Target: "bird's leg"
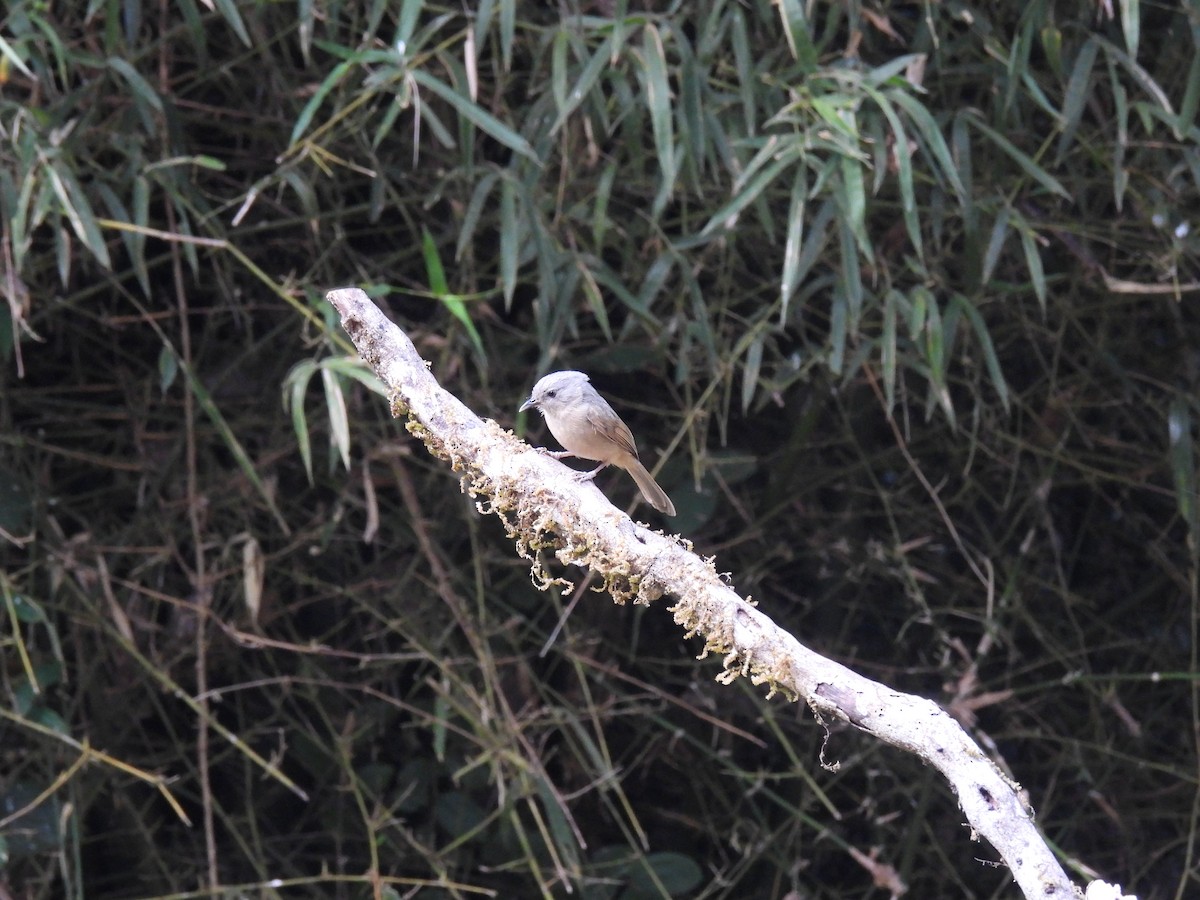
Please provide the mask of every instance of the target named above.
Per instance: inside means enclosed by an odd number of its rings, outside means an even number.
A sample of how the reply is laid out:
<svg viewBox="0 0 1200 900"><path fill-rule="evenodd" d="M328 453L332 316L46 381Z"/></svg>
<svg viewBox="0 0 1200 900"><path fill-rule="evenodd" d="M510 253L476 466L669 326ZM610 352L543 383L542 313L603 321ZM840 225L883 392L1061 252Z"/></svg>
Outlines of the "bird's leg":
<svg viewBox="0 0 1200 900"><path fill-rule="evenodd" d="M578 482L591 481L605 468L610 464L605 462L589 472L575 472L575 478Z"/></svg>
<svg viewBox="0 0 1200 900"><path fill-rule="evenodd" d="M566 450L560 451L554 451L540 447L536 449L542 454L558 460L575 456L576 455Z"/></svg>

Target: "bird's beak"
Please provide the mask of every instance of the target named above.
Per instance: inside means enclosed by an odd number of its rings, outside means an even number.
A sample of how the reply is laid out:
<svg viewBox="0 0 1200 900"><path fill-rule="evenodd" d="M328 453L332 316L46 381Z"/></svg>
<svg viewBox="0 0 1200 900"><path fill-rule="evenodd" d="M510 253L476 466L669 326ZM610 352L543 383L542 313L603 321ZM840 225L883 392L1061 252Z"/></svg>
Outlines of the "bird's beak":
<svg viewBox="0 0 1200 900"><path fill-rule="evenodd" d="M536 404L532 397L530 397L519 407L519 412L523 412L531 408L535 408Z"/></svg>

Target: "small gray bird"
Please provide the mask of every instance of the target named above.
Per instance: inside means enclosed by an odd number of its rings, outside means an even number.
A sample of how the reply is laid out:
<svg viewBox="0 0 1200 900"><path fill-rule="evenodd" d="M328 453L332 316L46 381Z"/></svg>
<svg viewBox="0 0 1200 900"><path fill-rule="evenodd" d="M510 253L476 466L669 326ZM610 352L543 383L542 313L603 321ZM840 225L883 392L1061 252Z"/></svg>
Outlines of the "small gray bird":
<svg viewBox="0 0 1200 900"><path fill-rule="evenodd" d="M612 408L589 383L589 377L582 372L566 370L548 374L538 381L520 411L535 408L542 414L553 436L566 449L549 455L559 459L572 456L601 463L594 471L578 474L579 480L591 480L608 465L614 464L624 469L633 477L646 501L657 510L669 516L674 516L676 511L671 501L640 461L632 432Z"/></svg>

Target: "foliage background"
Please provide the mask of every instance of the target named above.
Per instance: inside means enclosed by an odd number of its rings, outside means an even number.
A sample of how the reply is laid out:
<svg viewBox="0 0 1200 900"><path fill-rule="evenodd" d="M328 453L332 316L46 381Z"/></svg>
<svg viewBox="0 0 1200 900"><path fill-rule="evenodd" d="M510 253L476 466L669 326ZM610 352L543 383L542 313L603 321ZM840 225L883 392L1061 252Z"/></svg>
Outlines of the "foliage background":
<svg viewBox="0 0 1200 900"><path fill-rule="evenodd" d="M544 436L514 412L536 376L552 368L584 368L626 416L680 511L676 527L799 638L875 678L942 701L1028 790L1043 830L1082 881L1096 873L1154 899L1198 891L1196 392L1200 372L1195 218L1200 184L1200 14L1194 4L667 2L523 3L16 2L0 27L4 316L0 315L0 574L4 696L0 720L0 889L19 897L288 895L694 897L1009 896L1010 880L969 837L946 786L911 758L836 727L829 739L800 706L714 681L662 608L620 609L589 592L543 655L569 595L537 592L500 532L390 418L321 300L328 287L362 284L408 329L440 380L480 413ZM619 472L601 485L620 504L634 492Z"/></svg>

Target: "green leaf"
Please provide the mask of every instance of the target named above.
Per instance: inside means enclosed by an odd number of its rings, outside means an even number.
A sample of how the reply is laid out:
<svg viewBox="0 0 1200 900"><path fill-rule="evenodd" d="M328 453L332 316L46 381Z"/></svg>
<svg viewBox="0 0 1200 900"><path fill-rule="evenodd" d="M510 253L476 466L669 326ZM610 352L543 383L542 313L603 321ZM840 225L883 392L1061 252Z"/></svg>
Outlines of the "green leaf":
<svg viewBox="0 0 1200 900"><path fill-rule="evenodd" d="M825 247L830 227L837 212L837 203L831 198L822 203L810 224L795 265L795 269L792 275L798 286L816 263Z"/></svg>
<svg viewBox="0 0 1200 900"><path fill-rule="evenodd" d="M151 106L153 110L161 115L164 110L161 98L153 88L133 66L124 59L110 56L106 61L106 65L124 79L136 96Z"/></svg>
<svg viewBox="0 0 1200 900"><path fill-rule="evenodd" d="M534 150L523 137L462 94L422 70L415 70L410 74L417 83L448 102L468 121L478 128L515 152L525 156L536 163L541 163Z"/></svg>
<svg viewBox="0 0 1200 900"><path fill-rule="evenodd" d="M975 128L990 138L995 145L1015 162L1023 171L1046 189L1068 201L1072 200L1071 195L1061 183L1042 168L1030 157L1015 146L1005 137L984 123L976 113L968 112L962 114Z"/></svg>
<svg viewBox="0 0 1200 900"><path fill-rule="evenodd" d="M892 153L896 163L903 217L909 238L919 259L924 259L923 247L916 200L913 183L913 171L908 136L896 111L886 96L872 89L868 89L869 94L879 107L892 131Z"/></svg>
<svg viewBox="0 0 1200 900"><path fill-rule="evenodd" d="M237 7L235 0L215 0L215 6L221 14L242 43L248 48L253 45Z"/></svg>
<svg viewBox="0 0 1200 900"><path fill-rule="evenodd" d="M884 318L880 344L881 363L885 397L885 410L890 415L894 409L897 365L897 335L898 307L904 299L898 290L892 288L885 297L883 304Z"/></svg>
<svg viewBox="0 0 1200 900"><path fill-rule="evenodd" d="M310 486L313 480L311 440L308 427L304 402L310 380L317 369L317 364L311 360L303 360L292 367L284 381L283 402L285 410L290 412L294 433Z"/></svg>
<svg viewBox="0 0 1200 900"><path fill-rule="evenodd" d="M379 396L385 398L390 398L390 391L361 358L354 356L338 356L327 358L321 361L321 366L335 372L340 376L356 381Z"/></svg>
<svg viewBox="0 0 1200 900"><path fill-rule="evenodd" d="M430 289L433 294L441 296L449 293L449 288L444 269L436 244L427 228L422 227L422 248Z"/></svg>
<svg viewBox="0 0 1200 900"><path fill-rule="evenodd" d="M311 65L311 48L316 18L315 0L298 0L298 36L301 53L306 66Z"/></svg>
<svg viewBox="0 0 1200 900"><path fill-rule="evenodd" d="M698 191L702 190L700 174L706 163L708 143L706 107L707 87L712 77L703 60L698 59L689 44L685 35L674 29L673 40L683 58L678 78L680 98L678 102L679 112L680 144L686 148L681 165L685 167L692 186Z"/></svg>
<svg viewBox="0 0 1200 900"><path fill-rule="evenodd" d="M668 81L664 48L658 28L648 24L643 33L643 60L646 71L646 100L650 116L657 158L662 180L652 207L655 217L661 212L670 196L676 176L677 166L674 144L673 122L670 89Z"/></svg>
<svg viewBox="0 0 1200 900"><path fill-rule="evenodd" d="M800 275L800 257L804 233L804 218L807 206L808 181L804 169L799 169L794 180L788 210L787 231L784 250L784 261L781 282L781 321L786 321L790 301L796 290Z"/></svg>
<svg viewBox="0 0 1200 900"><path fill-rule="evenodd" d="M747 349L742 382L741 401L742 413L747 412L750 408L758 383L763 358L764 346L767 335L766 329L760 327L753 336Z"/></svg>
<svg viewBox="0 0 1200 900"><path fill-rule="evenodd" d="M24 595L12 595L12 609L18 621L25 624L39 624L48 621L44 608L35 601ZM61 678L55 677L56 684ZM39 678L39 683L46 684Z"/></svg>
<svg viewBox="0 0 1200 900"><path fill-rule="evenodd" d="M445 273L436 244L427 228L422 227L422 249L431 291L451 314L455 318L462 323L482 365L486 365L486 359L481 338L462 297L450 292Z"/></svg>
<svg viewBox="0 0 1200 900"><path fill-rule="evenodd" d="M19 70L23 75L31 80L36 80L36 77L9 43L0 35L0 54Z"/></svg>
<svg viewBox="0 0 1200 900"><path fill-rule="evenodd" d="M925 305L927 315L925 324L924 345L925 358L929 369L930 390L935 400L942 408L952 425L955 420L954 410L947 387L946 352L949 344L938 305L935 298L925 288L917 287L913 293L924 295Z"/></svg>
<svg viewBox="0 0 1200 900"><path fill-rule="evenodd" d="M612 223L608 214L609 204L612 196L614 183L618 168L617 162L610 160L604 167L596 184L592 201L591 219L592 241L597 248L604 247L606 234Z"/></svg>
<svg viewBox="0 0 1200 900"><path fill-rule="evenodd" d="M1171 466L1179 514L1189 528L1191 552L1194 557L1200 544L1200 509L1197 502L1196 456L1194 448L1189 400L1178 396L1172 400L1168 413L1168 434Z"/></svg>
<svg viewBox="0 0 1200 900"><path fill-rule="evenodd" d="M1026 219L1014 212L1012 217L1017 226L1030 278L1043 315L1046 316L1047 289L1045 277L1035 233Z"/></svg>
<svg viewBox="0 0 1200 900"><path fill-rule="evenodd" d="M518 259L520 226L517 211L517 190L511 179L505 178L501 183L500 206L500 259L501 283L506 312L511 310L518 274Z"/></svg>
<svg viewBox="0 0 1200 900"><path fill-rule="evenodd" d="M962 182L958 167L954 163L954 159L937 123L924 104L913 97L905 90L896 89L887 92L887 97L908 116L908 120L917 128L917 134L925 149L936 163L932 170L939 181L946 182L959 200L960 204L967 206L967 191Z"/></svg>
<svg viewBox="0 0 1200 900"><path fill-rule="evenodd" d="M69 168L58 159L54 159L47 168L47 173L62 210L76 235L104 268L111 270L112 266L105 242L91 205L84 191Z"/></svg>
<svg viewBox="0 0 1200 900"><path fill-rule="evenodd" d="M1122 28L1125 38L1126 47L1131 58L1137 58L1140 40L1140 5L1139 0L1118 0Z"/></svg>
<svg viewBox="0 0 1200 900"><path fill-rule="evenodd" d="M354 64L352 61L344 61L335 66L322 82L301 111L293 127L289 140L289 144L294 144L307 129L316 112L329 94L342 80Z"/></svg>
<svg viewBox="0 0 1200 900"><path fill-rule="evenodd" d="M345 469L349 471L351 467L350 454L350 432L348 412L344 392L335 372L328 368L322 366L321 373L326 403L326 409L330 425L330 442L338 451Z"/></svg>
<svg viewBox="0 0 1200 900"><path fill-rule="evenodd" d="M393 47L397 53L403 56L409 51L408 44L415 30L424 4L422 0L403 0L400 5L399 16Z"/></svg>
<svg viewBox="0 0 1200 900"><path fill-rule="evenodd" d="M861 276L859 255L856 251L856 244L851 224L843 218L837 222L840 251L840 257L838 269L838 279L840 287L840 294L845 297L848 305L848 326L851 331L857 333L864 300L864 294Z"/></svg>
<svg viewBox="0 0 1200 900"><path fill-rule="evenodd" d="M159 383L160 392L165 395L177 378L179 370L177 360L174 354L164 347L160 351L158 359Z"/></svg>
<svg viewBox="0 0 1200 900"><path fill-rule="evenodd" d="M841 291L835 290L832 295L829 332L829 352L828 367L833 375L839 375L843 372L849 316L847 299Z"/></svg>
<svg viewBox="0 0 1200 900"><path fill-rule="evenodd" d="M758 81L758 76L751 51L744 14L739 6L734 6L732 12L732 24L731 41L733 46L738 88L742 108L744 133L748 136L754 136L758 131L757 96L755 89Z"/></svg>
<svg viewBox="0 0 1200 900"><path fill-rule="evenodd" d="M1092 71L1099 49L1098 43L1093 39L1089 39L1081 46L1066 87L1061 115L1063 120L1063 125L1057 148L1055 166L1062 164L1077 132L1086 102L1091 95L1089 88Z"/></svg>
<svg viewBox="0 0 1200 900"><path fill-rule="evenodd" d="M864 165L857 160L843 155L839 160L841 179L835 190L843 214L842 223L849 229L860 252L869 260L873 256L869 239L866 232L865 214L866 206L866 193L864 181Z"/></svg>
<svg viewBox="0 0 1200 900"><path fill-rule="evenodd" d="M1200 103L1200 52L1193 54L1188 73L1184 80L1185 86L1184 96L1180 102L1180 108L1175 126L1175 132L1182 134L1190 134L1196 118L1197 108Z"/></svg>
<svg viewBox="0 0 1200 900"><path fill-rule="evenodd" d="M455 254L455 261L462 261L467 250L471 246L484 208L500 176L495 172L490 172L482 177L476 185L463 217L459 230Z"/></svg>
<svg viewBox="0 0 1200 900"><path fill-rule="evenodd" d="M1120 63L1152 100L1173 119L1178 120L1167 93L1141 65L1125 51L1108 41L1097 36L1096 39L1105 50L1108 56ZM1184 138L1182 134L1176 131L1174 135L1178 141Z"/></svg>
<svg viewBox="0 0 1200 900"><path fill-rule="evenodd" d="M513 48L515 36L516 6L518 0L500 0L500 24L501 50L504 72L512 71Z"/></svg>
<svg viewBox="0 0 1200 900"><path fill-rule="evenodd" d="M565 30L556 37L555 49L556 53L552 84L558 87L554 92L559 115L550 129L550 134L556 134L570 116L592 93L600 76L606 71L611 64L610 56L613 50L613 38L611 34L600 44L568 92L565 87L565 57L568 42ZM564 59L562 72L558 71L557 56L561 44Z"/></svg>
<svg viewBox="0 0 1200 900"><path fill-rule="evenodd" d="M631 865L629 876L629 898L655 897L664 896L679 897L688 894L704 881L704 872L695 860L683 854L671 851L665 851L648 854L638 861L642 865Z"/></svg>
<svg viewBox="0 0 1200 900"><path fill-rule="evenodd" d="M955 293L951 298L951 302L965 317L972 328L983 353L986 367L998 396L1006 412L1010 410L1009 392L990 333L977 308L965 296Z"/></svg>
<svg viewBox="0 0 1200 900"><path fill-rule="evenodd" d="M802 0L778 0L778 5L784 29L784 34L793 57L805 72L815 71L818 65L818 55L812 42Z"/></svg>
<svg viewBox="0 0 1200 900"><path fill-rule="evenodd" d="M255 488L266 507L271 511L284 534L289 534L290 530L274 499L273 492L269 490L259 475L250 457L236 436L208 391L184 361L179 356L175 348L164 340L165 344L171 353L175 354L177 364L185 376L188 387L199 405L216 429L226 447L247 479Z"/></svg>
<svg viewBox="0 0 1200 900"><path fill-rule="evenodd" d="M760 172L729 201L716 212L700 232L701 236L708 236L720 230L732 227L734 218L759 197L768 185L786 169L794 164L795 154L785 153Z"/></svg>
<svg viewBox="0 0 1200 900"><path fill-rule="evenodd" d="M1010 229L1009 226L1011 214L1009 208L1004 206L998 214L991 231L982 266L981 283L987 284L991 279Z"/></svg>
<svg viewBox="0 0 1200 900"><path fill-rule="evenodd" d="M594 275L583 260L576 257L576 263L585 297L595 318L607 340L612 343L614 339L604 299Z"/></svg>

